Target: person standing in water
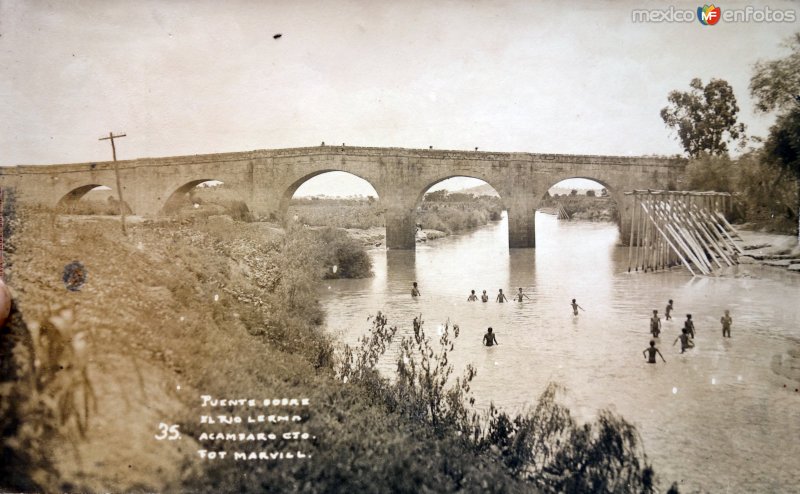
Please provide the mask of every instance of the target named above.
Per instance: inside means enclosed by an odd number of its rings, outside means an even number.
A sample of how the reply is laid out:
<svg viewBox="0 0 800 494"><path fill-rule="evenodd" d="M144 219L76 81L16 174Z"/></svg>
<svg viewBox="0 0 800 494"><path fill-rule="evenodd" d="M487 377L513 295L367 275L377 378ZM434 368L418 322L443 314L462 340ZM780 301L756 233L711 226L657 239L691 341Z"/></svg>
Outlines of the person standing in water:
<svg viewBox="0 0 800 494"><path fill-rule="evenodd" d="M657 310L653 310L653 315L650 320L650 331L654 338L658 338L661 331L661 321L658 315Z"/></svg>
<svg viewBox="0 0 800 494"><path fill-rule="evenodd" d="M671 311L674 310L673 304L673 300L671 299L670 298L666 307L665 312L665 320L671 320Z"/></svg>
<svg viewBox="0 0 800 494"><path fill-rule="evenodd" d="M486 334L485 334L483 338L483 342L484 346L490 346L497 345L499 344L496 339L495 335L494 335L492 327L489 327Z"/></svg>
<svg viewBox="0 0 800 494"><path fill-rule="evenodd" d="M412 285L411 295L413 299L414 298L421 296L421 294L418 288L418 286L417 282L413 282Z"/></svg>
<svg viewBox="0 0 800 494"><path fill-rule="evenodd" d="M502 289L499 289L499 292L496 298L496 302L501 303L508 302L508 300Z"/></svg>
<svg viewBox="0 0 800 494"><path fill-rule="evenodd" d="M489 298L488 294L487 294L486 290L483 290L481 297L481 301L485 303L488 302Z"/></svg>
<svg viewBox="0 0 800 494"><path fill-rule="evenodd" d="M656 364L656 353L661 357L663 362L666 363L664 358L660 351L656 348L655 344L655 340L650 340L650 346L643 351L643 356L647 359L649 364Z"/></svg>
<svg viewBox="0 0 800 494"><path fill-rule="evenodd" d="M681 343L681 353L683 354L686 349L690 349L694 347L694 345L689 335L687 328L682 328L682 334L677 338L673 344L673 347L679 340Z"/></svg>
<svg viewBox="0 0 800 494"><path fill-rule="evenodd" d="M520 286L518 293L515 298L516 298L518 302L523 302L523 297L526 298L531 299L527 295L523 293L523 290Z"/></svg>
<svg viewBox="0 0 800 494"><path fill-rule="evenodd" d="M695 338L695 329L691 314L687 314L687 319L684 324L684 329L686 329L691 338Z"/></svg>
<svg viewBox="0 0 800 494"><path fill-rule="evenodd" d="M573 310L573 314L576 316L579 314L578 309L586 311L581 306L577 304L576 299L572 299L571 304L570 304Z"/></svg>
<svg viewBox="0 0 800 494"><path fill-rule="evenodd" d="M469 296L467 300L469 302L473 302L478 300L476 294L475 295L475 290L471 290L471 294Z"/></svg>
<svg viewBox="0 0 800 494"><path fill-rule="evenodd" d="M724 316L722 316L720 320L722 325L722 333L723 337L731 338L730 331L732 323L732 319L729 313L729 309L724 311Z"/></svg>

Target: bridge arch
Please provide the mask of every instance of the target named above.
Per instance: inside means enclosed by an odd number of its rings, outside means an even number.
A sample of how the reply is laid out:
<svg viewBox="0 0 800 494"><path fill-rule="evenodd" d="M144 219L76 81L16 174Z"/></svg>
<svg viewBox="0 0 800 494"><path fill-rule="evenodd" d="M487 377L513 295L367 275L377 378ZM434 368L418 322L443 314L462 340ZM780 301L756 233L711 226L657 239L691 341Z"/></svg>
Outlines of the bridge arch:
<svg viewBox="0 0 800 494"><path fill-rule="evenodd" d="M627 216L626 204L624 194L624 190L622 190L610 181L602 178L598 178L592 175L586 174L562 174L548 179L549 184L546 190L548 191L555 186L567 180L576 179L581 179L597 183L606 189L608 196L614 203L616 210L613 220L617 225L620 233L620 242L625 243L626 227L625 219Z"/></svg>
<svg viewBox="0 0 800 494"><path fill-rule="evenodd" d="M192 194L196 191L201 184L213 184L214 187L221 187L225 185L225 181L215 178L200 178L187 181L177 186L172 186L169 190L171 191L164 202L160 212L165 215L174 214L182 207L189 206ZM239 191L235 187L219 191L220 195L214 203L225 209L226 212L236 219L249 219L251 215L247 204L243 199Z"/></svg>
<svg viewBox="0 0 800 494"><path fill-rule="evenodd" d="M369 185L375 192L376 198L379 204L382 197L382 192L377 185L371 180L357 173L353 173L352 171L335 168L327 168L308 173L293 181L289 186L285 188L279 202L277 213L278 217L277 220L284 224L288 221L288 212L293 197L300 187L308 181L325 174L335 172L343 173L359 179Z"/></svg>
<svg viewBox="0 0 800 494"><path fill-rule="evenodd" d="M56 210L67 213L72 213L81 200L92 191L97 189L104 188L109 191L109 194L116 194L116 190L105 183L96 182L80 186L73 188L65 194L60 197L55 206ZM112 196L115 207L118 207L117 197ZM107 214L115 209L104 212L97 212L100 214ZM130 207L126 206L127 211L130 212ZM114 212L113 214L118 214L118 212Z"/></svg>
<svg viewBox="0 0 800 494"><path fill-rule="evenodd" d="M434 179L427 180L413 199L410 221L401 221L405 229L411 228L404 233L404 237L410 237L413 243L417 228L440 230L450 233L459 233L483 224L485 220L494 221L502 219L502 213L508 209L500 190L491 182L476 174L456 173ZM465 197L457 198L457 194L470 194L469 185L489 187L495 194L474 194L483 207L476 209L472 209L472 200L468 206L464 202ZM463 183L459 189L437 188L437 186L454 179L472 179L468 182ZM431 196L443 190L448 192L435 199ZM436 211L442 211L442 208L455 210L443 214ZM486 199L485 196L496 197L497 202L493 199ZM387 231L391 226L387 219ZM499 201L499 210L495 207Z"/></svg>
<svg viewBox="0 0 800 494"><path fill-rule="evenodd" d="M501 192L501 188L494 184L493 184L491 180L476 174L460 174L456 173L438 178L432 181L428 181L427 184L422 187L417 196L414 203L417 208L422 202L424 197L429 190L442 182L455 178L468 178L481 181L488 185L496 192L504 206L505 210L504 194Z"/></svg>

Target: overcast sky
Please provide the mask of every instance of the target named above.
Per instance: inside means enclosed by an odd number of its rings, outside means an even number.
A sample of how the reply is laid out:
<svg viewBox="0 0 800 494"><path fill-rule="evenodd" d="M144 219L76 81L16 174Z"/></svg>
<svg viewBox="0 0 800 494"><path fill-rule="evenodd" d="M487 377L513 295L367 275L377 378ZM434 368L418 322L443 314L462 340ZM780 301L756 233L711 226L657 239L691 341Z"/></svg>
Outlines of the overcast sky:
<svg viewBox="0 0 800 494"><path fill-rule="evenodd" d="M88 162L110 159L109 143L96 140L109 131L128 133L118 144L119 159L319 145L323 142L361 146L456 149L626 155L675 154L682 150L658 116L670 89L687 89L691 78L723 78L732 84L750 134L764 136L774 117L754 115L747 89L754 62L786 55L780 43L799 29L797 23L723 23L705 27L695 20L688 23L633 23L632 8L696 10L698 3L680 2L395 1L108 1L44 1L0 0L0 161L1 165ZM797 9L797 2L721 2L722 10L744 8Z"/></svg>

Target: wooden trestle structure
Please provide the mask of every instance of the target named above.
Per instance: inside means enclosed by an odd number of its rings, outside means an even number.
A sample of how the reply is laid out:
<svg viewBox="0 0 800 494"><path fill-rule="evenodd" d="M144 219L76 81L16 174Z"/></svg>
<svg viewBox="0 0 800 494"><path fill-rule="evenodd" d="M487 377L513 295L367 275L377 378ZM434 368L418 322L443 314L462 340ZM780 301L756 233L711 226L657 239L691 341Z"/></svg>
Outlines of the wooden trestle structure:
<svg viewBox="0 0 800 494"><path fill-rule="evenodd" d="M740 237L723 215L731 206L731 197L729 193L684 191L635 190L624 194L632 196L634 203L631 226L628 272L632 269L645 272L666 269L679 265L685 266L694 277L699 274L708 275L717 267L738 265L738 255L744 252L733 240Z"/></svg>

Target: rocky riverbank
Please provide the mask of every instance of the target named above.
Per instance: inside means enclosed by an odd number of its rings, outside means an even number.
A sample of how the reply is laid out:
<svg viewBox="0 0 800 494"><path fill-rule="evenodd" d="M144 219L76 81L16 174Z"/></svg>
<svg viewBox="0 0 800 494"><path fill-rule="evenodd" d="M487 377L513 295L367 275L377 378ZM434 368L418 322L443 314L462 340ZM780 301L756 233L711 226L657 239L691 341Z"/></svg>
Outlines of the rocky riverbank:
<svg viewBox="0 0 800 494"><path fill-rule="evenodd" d="M800 247L797 236L776 234L760 232L747 229L747 225L741 225L737 227L741 238L745 254L739 256L739 264L759 264L788 270L793 272L800 273Z"/></svg>

